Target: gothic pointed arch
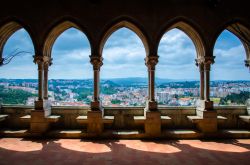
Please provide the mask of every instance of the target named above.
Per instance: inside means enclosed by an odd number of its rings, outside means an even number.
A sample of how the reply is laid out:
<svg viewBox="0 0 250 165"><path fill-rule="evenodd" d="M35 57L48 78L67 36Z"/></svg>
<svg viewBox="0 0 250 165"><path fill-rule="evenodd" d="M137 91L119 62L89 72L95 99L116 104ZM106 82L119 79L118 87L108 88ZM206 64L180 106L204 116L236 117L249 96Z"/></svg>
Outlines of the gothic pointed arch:
<svg viewBox="0 0 250 165"><path fill-rule="evenodd" d="M147 57L149 54L149 47L148 38L141 28L139 28L139 26L130 20L126 19L119 19L115 21L113 21L113 22L105 31L102 36L100 41L99 48L99 55L101 55L103 51L104 46L109 37L116 31L121 28L127 28L134 32L141 40L143 44L145 49L146 55Z"/></svg>
<svg viewBox="0 0 250 165"><path fill-rule="evenodd" d="M216 32L216 34L214 36L213 45L213 49L214 47L216 42L221 33L225 30L227 30L229 31L237 37L238 37L242 44L243 44L246 54L246 62L249 61L248 63L250 63L250 26L248 26L241 21L237 20L233 20L225 23L220 26Z"/></svg>
<svg viewBox="0 0 250 165"><path fill-rule="evenodd" d="M169 25L169 24L163 28L157 38L157 47L159 47L159 44L162 37L165 33L175 28L176 28L184 32L192 41L194 43L197 55L197 58L205 56L205 48L204 41L201 36L199 32L191 25L184 20L177 20L179 21L174 21L174 23L173 23Z"/></svg>
<svg viewBox="0 0 250 165"><path fill-rule="evenodd" d="M23 28L28 34L32 41L32 43L34 47L35 50L34 50L36 53L36 43L34 41L33 33L31 32L27 26L22 23L19 22L21 21L8 21L8 22L3 24L0 28L0 59L3 55L2 56L3 50L3 49L8 39L17 31Z"/></svg>
<svg viewBox="0 0 250 165"><path fill-rule="evenodd" d="M68 29L73 28L74 28L80 31L86 35L88 40L90 44L91 49L92 47L91 41L90 37L84 28L82 27L78 24L72 21L67 20L56 24L50 31L46 37L46 38L43 45L43 55L49 57L51 57L51 53L53 45L55 41L60 35L61 34Z"/></svg>

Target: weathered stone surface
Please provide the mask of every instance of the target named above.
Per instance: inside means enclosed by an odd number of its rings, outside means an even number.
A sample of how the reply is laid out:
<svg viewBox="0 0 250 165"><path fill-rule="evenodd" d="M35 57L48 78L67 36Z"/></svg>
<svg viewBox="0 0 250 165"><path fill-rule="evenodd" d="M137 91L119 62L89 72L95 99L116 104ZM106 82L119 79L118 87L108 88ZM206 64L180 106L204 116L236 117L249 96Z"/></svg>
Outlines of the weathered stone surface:
<svg viewBox="0 0 250 165"><path fill-rule="evenodd" d="M161 133L161 117L160 117L161 115L159 111L147 111L145 112L146 118L144 126L145 128L145 133L150 136L155 137L159 136Z"/></svg>
<svg viewBox="0 0 250 165"><path fill-rule="evenodd" d="M103 112L101 111L88 111L88 112L87 116L88 120L87 132L90 133L97 134L101 134L103 131L103 121L102 116L103 118Z"/></svg>

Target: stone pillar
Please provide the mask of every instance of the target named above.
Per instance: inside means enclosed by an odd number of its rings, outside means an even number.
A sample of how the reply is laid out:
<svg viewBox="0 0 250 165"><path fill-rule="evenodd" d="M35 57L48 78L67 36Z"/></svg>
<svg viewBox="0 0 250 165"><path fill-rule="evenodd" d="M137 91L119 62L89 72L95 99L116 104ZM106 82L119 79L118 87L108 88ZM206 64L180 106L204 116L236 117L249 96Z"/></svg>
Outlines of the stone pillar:
<svg viewBox="0 0 250 165"><path fill-rule="evenodd" d="M40 56L34 56L34 61L38 66L38 99L39 100L35 101L35 110L32 110L31 113L31 117L30 130L32 133L36 133L41 134L45 132L49 129L49 124L45 117L49 116L51 113L51 108L47 101L48 100L44 100L44 69L45 65L48 61L49 58L48 57Z"/></svg>
<svg viewBox="0 0 250 165"><path fill-rule="evenodd" d="M53 63L51 62L52 60L51 58L50 60L44 63L44 85L43 86L44 90L43 88L44 92L44 99L47 100L48 100L48 76L49 66Z"/></svg>
<svg viewBox="0 0 250 165"><path fill-rule="evenodd" d="M159 137L161 134L161 115L159 110L158 112L157 103L155 100L155 67L158 62L158 56L147 56L145 59L145 63L148 69L148 77L149 75L148 81L149 79L148 88L149 89L148 96L149 94L146 107L144 112L145 114L146 119L145 121L144 128L145 132L148 137Z"/></svg>
<svg viewBox="0 0 250 165"><path fill-rule="evenodd" d="M196 60L200 70L200 79L201 83L200 92L200 99L199 104L196 110L196 115L202 117L202 120L197 121L196 124L197 128L202 132L207 134L216 132L217 130L217 113L214 109L213 111L213 103L214 102L210 101L210 72L211 64L215 63L214 62L214 58L213 56L211 57L202 57Z"/></svg>
<svg viewBox="0 0 250 165"><path fill-rule="evenodd" d="M43 85L44 69L44 62L42 57L38 56L36 56L34 61L38 66L38 101L42 101L43 99Z"/></svg>
<svg viewBox="0 0 250 165"><path fill-rule="evenodd" d="M91 110L88 111L87 116L88 120L87 131L88 133L94 136L101 134L103 131L103 112L101 104L99 97L99 93L100 75L100 67L101 67L103 63L102 62L103 58L99 56L97 56L91 55L90 58L91 59L90 61L93 66L94 78L94 84L93 89L94 87L94 93L93 100L91 103Z"/></svg>
<svg viewBox="0 0 250 165"><path fill-rule="evenodd" d="M156 111L157 109L157 102L155 100L155 67L158 62L158 58L160 58L157 56L147 56L145 59L145 65L147 66L148 70L148 77L149 75L148 80L149 80L148 85L148 98L147 103L146 110L151 111Z"/></svg>
<svg viewBox="0 0 250 165"><path fill-rule="evenodd" d="M90 61L93 66L94 78L93 82L94 84L93 88L94 92L93 99L91 103L91 110L101 110L101 105L99 97L100 79L100 69L103 63L102 62L103 58L99 56L92 56L94 55L90 56L91 60Z"/></svg>
<svg viewBox="0 0 250 165"><path fill-rule="evenodd" d="M199 68L200 76L200 100L204 100L204 66L201 60L199 59L194 60L196 61L196 66L200 67Z"/></svg>
<svg viewBox="0 0 250 165"><path fill-rule="evenodd" d="M205 101L209 102L210 100L210 69L211 65L210 67L211 64L210 63L206 63L204 64L205 78Z"/></svg>

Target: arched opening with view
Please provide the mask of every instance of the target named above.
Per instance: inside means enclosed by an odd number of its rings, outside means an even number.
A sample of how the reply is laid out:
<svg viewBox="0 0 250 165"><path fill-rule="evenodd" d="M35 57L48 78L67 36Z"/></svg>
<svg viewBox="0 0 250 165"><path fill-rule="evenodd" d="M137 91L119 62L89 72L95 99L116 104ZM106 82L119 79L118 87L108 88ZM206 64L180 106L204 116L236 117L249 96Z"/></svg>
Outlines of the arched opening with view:
<svg viewBox="0 0 250 165"><path fill-rule="evenodd" d="M10 34L7 38L2 37L1 40L6 39L3 46L2 55L2 64L0 67L0 104L9 104L30 105L34 105L34 101L36 100L38 92L37 67L33 62L34 48L33 43L28 32L17 23L9 23L5 27L13 30L11 33L6 31L5 35Z"/></svg>
<svg viewBox="0 0 250 165"><path fill-rule="evenodd" d="M145 65L144 59L146 55L144 46L141 40L136 33L128 28L121 27L117 30L116 28L111 34L105 43L102 55L104 59L103 61L103 65L101 69L101 92L100 97L102 101L103 106L110 106L114 107L119 106L145 106L147 94L147 69Z"/></svg>
<svg viewBox="0 0 250 165"><path fill-rule="evenodd" d="M195 45L186 33L178 28L173 28L165 33L162 37L158 49L159 61L156 67L156 92L155 96L159 106L195 106L197 101L199 97L199 69L196 67L195 62L196 54L197 54Z"/></svg>
<svg viewBox="0 0 250 165"><path fill-rule="evenodd" d="M75 28L70 27L61 33L55 41L52 48L51 54L52 60L53 58L52 64L49 69L48 92L48 98L52 101L52 105L61 106L89 106L92 99L93 91L93 75L92 66L90 63L89 55L91 54L90 44L88 39L84 33L79 30Z"/></svg>
<svg viewBox="0 0 250 165"><path fill-rule="evenodd" d="M214 105L246 105L246 100L250 98L250 76L249 71L247 67L245 67L245 61L247 58L246 54L246 50L240 39L235 35L231 31L229 26L229 30L225 29L218 37L214 47L215 64L212 66L210 96L212 101L214 101Z"/></svg>

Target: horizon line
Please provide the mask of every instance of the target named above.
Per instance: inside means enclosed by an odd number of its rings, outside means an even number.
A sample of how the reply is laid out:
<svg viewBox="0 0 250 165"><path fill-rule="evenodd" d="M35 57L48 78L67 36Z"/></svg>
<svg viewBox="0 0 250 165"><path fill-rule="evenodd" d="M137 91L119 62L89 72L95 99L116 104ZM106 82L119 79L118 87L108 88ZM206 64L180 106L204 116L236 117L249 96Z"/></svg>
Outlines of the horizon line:
<svg viewBox="0 0 250 165"><path fill-rule="evenodd" d="M156 77L155 79L159 79L173 81L201 81L198 79L178 79L164 78L160 78ZM136 78L140 79L140 78L144 79L148 79L148 77L121 77L119 78L100 78L100 80L104 80L121 79L127 79ZM87 78L81 79L75 78L69 79L71 78L52 78L47 80L93 80L93 78ZM0 78L0 79L15 80L28 80L26 79L33 80L39 80L36 78ZM217 79L215 80L209 80L212 81L250 81L250 80L244 79L231 80L227 79L223 80Z"/></svg>

